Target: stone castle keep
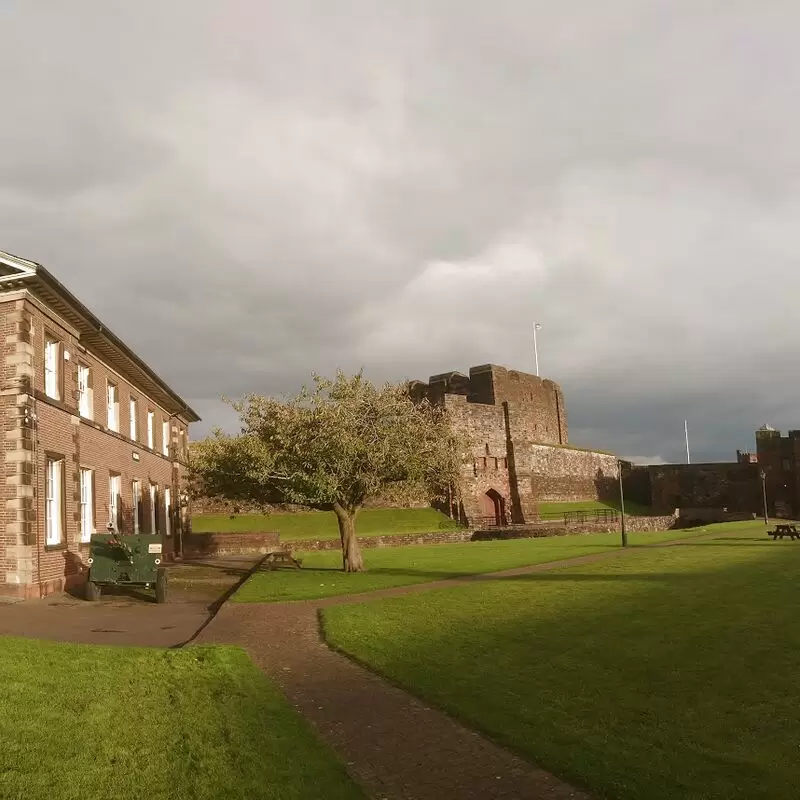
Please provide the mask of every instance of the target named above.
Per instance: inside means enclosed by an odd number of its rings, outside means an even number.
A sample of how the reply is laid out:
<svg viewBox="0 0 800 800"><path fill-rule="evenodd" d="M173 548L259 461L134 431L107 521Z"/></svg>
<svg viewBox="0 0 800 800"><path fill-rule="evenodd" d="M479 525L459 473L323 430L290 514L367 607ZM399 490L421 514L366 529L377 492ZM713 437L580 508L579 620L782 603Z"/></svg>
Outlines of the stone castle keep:
<svg viewBox="0 0 800 800"><path fill-rule="evenodd" d="M470 368L468 376L455 371L433 376L427 382L413 381L410 388L413 397L446 406L452 414L456 425L467 433L473 445L472 460L463 467L461 499L453 498L446 509L450 515L470 524L493 524L524 523L537 519L539 503L614 499L617 495L618 462L614 455L569 446L567 414L562 389L553 381L500 366L489 364Z"/></svg>

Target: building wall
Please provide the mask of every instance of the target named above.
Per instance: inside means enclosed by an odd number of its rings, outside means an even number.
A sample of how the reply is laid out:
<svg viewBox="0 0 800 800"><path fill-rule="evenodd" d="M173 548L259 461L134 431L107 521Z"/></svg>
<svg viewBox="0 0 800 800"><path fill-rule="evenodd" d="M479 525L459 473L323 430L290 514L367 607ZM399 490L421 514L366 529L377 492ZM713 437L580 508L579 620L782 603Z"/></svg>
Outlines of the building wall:
<svg viewBox="0 0 800 800"><path fill-rule="evenodd" d="M635 466L627 462L623 463L623 485L626 502L630 502L645 507L653 507L652 487L649 467L640 465Z"/></svg>
<svg viewBox="0 0 800 800"><path fill-rule="evenodd" d="M494 400L496 404L508 403L513 409L518 431L524 426L525 438L535 442L564 445L568 443L568 427L566 409L562 390L557 384L550 380L533 375L492 365L470 369L470 377L473 382L485 375L491 376ZM479 396L473 396L473 402L487 402Z"/></svg>
<svg viewBox="0 0 800 800"><path fill-rule="evenodd" d="M109 519L109 472L121 474L123 530L132 530L131 501L133 478L141 480L144 530L150 529L149 483L159 486L157 528L165 531L164 487L171 488L173 536L167 542L168 553L183 521L179 508L189 427L187 420L172 416L81 345L76 332L37 303L28 299L0 304L0 317L5 338L2 398L5 435L4 446L6 477L4 489L5 512L0 551L0 592L34 596L60 590L81 579L80 566L88 553L88 545L80 543L80 467L94 470L93 512L95 529L103 530ZM64 536L60 546L45 546L45 479L47 454L64 458ZM63 375L60 401L47 397L44 392L44 342L46 334L60 341L70 358L59 357ZM93 421L78 416L77 385L78 362L89 366L94 394ZM108 430L106 410L106 379L118 384L120 433ZM130 439L129 400L132 394L138 399L138 442ZM154 449L146 447L146 414L150 408L155 412ZM163 455L162 424L168 422L168 456Z"/></svg>
<svg viewBox="0 0 800 800"><path fill-rule="evenodd" d="M670 511L676 508L726 508L731 512L757 512L760 507L760 484L758 464L730 462L725 463L656 465L648 467L652 505L655 510Z"/></svg>
<svg viewBox="0 0 800 800"><path fill-rule="evenodd" d="M526 453L530 469L533 493L538 502L570 502L590 500L610 501L618 498L618 463L615 455L563 447L530 445Z"/></svg>
<svg viewBox="0 0 800 800"><path fill-rule="evenodd" d="M448 395L442 400L452 416L454 426L465 433L472 444L471 458L465 464L462 474L462 487L461 508L448 510L454 516L467 520L489 516L490 512L482 498L493 490L506 500L506 514L510 520L514 515L511 505L512 487L509 470L507 433L504 409L500 407L469 402L465 395Z"/></svg>
<svg viewBox="0 0 800 800"><path fill-rule="evenodd" d="M764 470L769 513L778 516L800 516L800 431L789 431L787 436L782 436L779 431L761 430L756 433L758 468Z"/></svg>
<svg viewBox="0 0 800 800"><path fill-rule="evenodd" d="M536 442L562 445L568 443L568 429L567 414L562 389L553 381L496 365L489 364L470 368L468 377L455 371L432 376L427 383L415 382L412 392L418 397L426 396L433 403L443 403L446 396L463 396L471 404L501 407L505 402L516 407L518 420L524 422L526 436Z"/></svg>
<svg viewBox="0 0 800 800"><path fill-rule="evenodd" d="M616 476L616 460L614 456L567 447L568 424L563 392L553 381L494 365L470 367L469 376L454 372L432 376L428 383L416 382L411 386L412 396L445 405L452 414L454 425L468 436L473 446L471 457L463 469L460 508L451 502L446 510L467 521L492 515L487 493L496 493L502 497L508 522L519 523L536 519L539 502L605 499Z"/></svg>

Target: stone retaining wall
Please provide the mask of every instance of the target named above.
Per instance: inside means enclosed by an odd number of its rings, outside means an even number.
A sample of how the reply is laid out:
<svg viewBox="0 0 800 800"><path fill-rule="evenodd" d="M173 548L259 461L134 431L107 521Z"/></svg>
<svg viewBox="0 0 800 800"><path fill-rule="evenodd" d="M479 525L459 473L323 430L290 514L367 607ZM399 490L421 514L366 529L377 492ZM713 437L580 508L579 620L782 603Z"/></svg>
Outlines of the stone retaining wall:
<svg viewBox="0 0 800 800"><path fill-rule="evenodd" d="M187 533L183 535L183 558L206 557L220 555L237 555L264 554L280 545L279 532L266 532L212 533Z"/></svg>
<svg viewBox="0 0 800 800"><path fill-rule="evenodd" d="M626 530L634 532L651 532L668 530L683 527L676 513L671 515L651 516L626 516Z"/></svg>
<svg viewBox="0 0 800 800"><path fill-rule="evenodd" d="M480 530L464 529L421 533L358 537L361 548L397 547L411 545L461 543L471 541L535 538L620 531L618 523L574 523L566 525L540 524L536 525ZM249 532L245 533L193 533L184 535L184 558L207 557L215 555L237 555L265 553L281 545L296 551L340 550L340 539L311 539L281 542L278 532ZM678 527L675 515L653 517L626 517L626 529L631 532L648 532L666 530Z"/></svg>
<svg viewBox="0 0 800 800"><path fill-rule="evenodd" d="M472 540L473 530L452 530L424 533L357 537L361 548L395 547L411 545L458 543ZM335 550L341 550L340 539L334 539L293 541L284 543L296 551Z"/></svg>
<svg viewBox="0 0 800 800"><path fill-rule="evenodd" d="M575 523L566 525L550 525L544 524L504 528L491 528L484 530L476 530L471 538L475 541L497 540L531 538L543 538L557 536L621 532L620 523L597 522L599 523ZM677 523L677 519L674 515L649 517L626 517L626 531L631 532L652 532L668 530L680 527Z"/></svg>

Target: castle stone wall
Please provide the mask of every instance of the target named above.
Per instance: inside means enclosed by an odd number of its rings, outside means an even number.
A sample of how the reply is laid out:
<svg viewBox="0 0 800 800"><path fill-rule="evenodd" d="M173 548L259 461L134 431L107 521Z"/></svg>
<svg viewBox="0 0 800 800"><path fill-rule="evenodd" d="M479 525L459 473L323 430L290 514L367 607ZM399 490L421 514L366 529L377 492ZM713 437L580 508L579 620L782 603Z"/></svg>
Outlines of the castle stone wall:
<svg viewBox="0 0 800 800"><path fill-rule="evenodd" d="M653 509L667 511L674 509L710 508L726 509L730 512L758 512L761 506L761 486L758 463L709 463L658 465L648 467L651 500Z"/></svg>
<svg viewBox="0 0 800 800"><path fill-rule="evenodd" d="M535 445L529 445L526 454L532 485L532 492L538 502L571 502L591 500L609 501L618 498L618 463L615 455L563 447Z"/></svg>
<svg viewBox="0 0 800 800"><path fill-rule="evenodd" d="M470 368L468 376L455 371L432 376L427 383L416 381L411 386L412 396L445 406L452 414L454 425L471 439L472 451L462 473L460 506L454 499L445 510L466 522L486 520L494 514L496 522L523 524L537 517L539 502L599 500L610 498L617 475L616 457L568 447L568 418L562 390L552 380L490 364Z"/></svg>

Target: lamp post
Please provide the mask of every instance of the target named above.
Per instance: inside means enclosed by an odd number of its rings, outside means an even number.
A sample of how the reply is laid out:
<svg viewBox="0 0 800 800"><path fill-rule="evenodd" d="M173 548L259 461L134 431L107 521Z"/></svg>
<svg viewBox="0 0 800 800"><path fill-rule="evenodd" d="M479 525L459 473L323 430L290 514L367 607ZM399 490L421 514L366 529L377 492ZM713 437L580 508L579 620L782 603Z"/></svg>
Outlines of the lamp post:
<svg viewBox="0 0 800 800"><path fill-rule="evenodd" d="M622 546L627 547L628 543L626 527L623 483L622 468L622 462L618 458L618 466L619 488L620 498L621 520L621 532Z"/></svg>
<svg viewBox="0 0 800 800"><path fill-rule="evenodd" d="M533 329L534 346L535 356L535 364L536 374L537 378L540 375L539 366L538 350L537 335L537 331L541 329L542 325L535 321Z"/></svg>
<svg viewBox="0 0 800 800"><path fill-rule="evenodd" d="M766 488L766 471L762 468L760 471L760 476L762 484L763 513L765 527L768 526L769 522L768 517L768 510Z"/></svg>

